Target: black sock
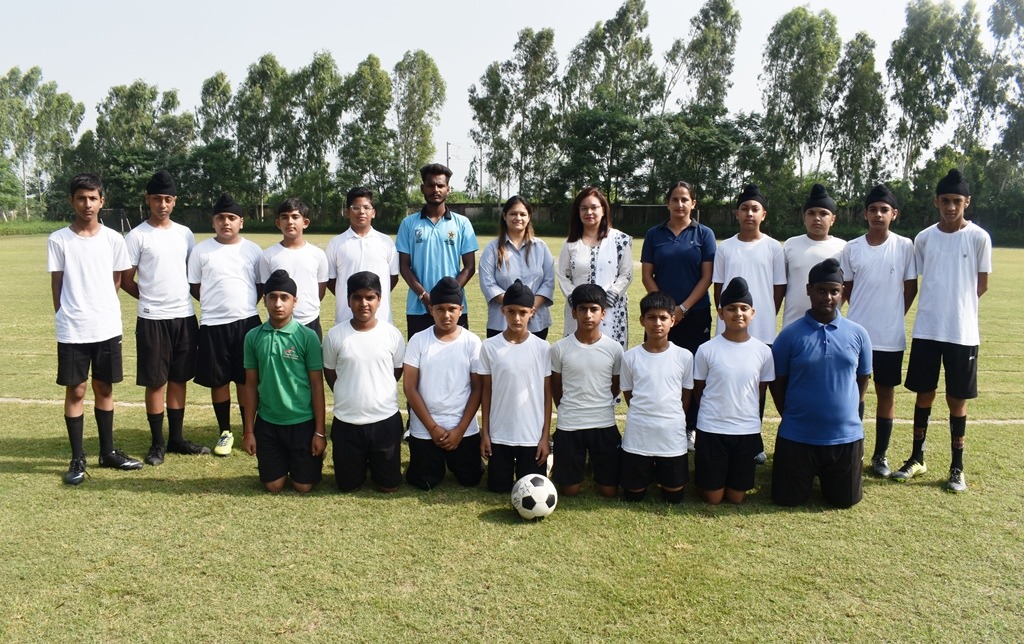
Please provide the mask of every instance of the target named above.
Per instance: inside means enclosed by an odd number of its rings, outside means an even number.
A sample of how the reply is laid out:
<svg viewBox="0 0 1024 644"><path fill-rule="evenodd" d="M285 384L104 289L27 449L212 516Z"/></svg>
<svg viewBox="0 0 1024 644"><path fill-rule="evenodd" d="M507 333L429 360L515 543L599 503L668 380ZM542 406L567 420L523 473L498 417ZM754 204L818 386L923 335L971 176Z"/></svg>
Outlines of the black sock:
<svg viewBox="0 0 1024 644"><path fill-rule="evenodd" d="M673 491L662 489L661 492L662 500L671 504L677 504L683 502L684 493L684 489L681 489Z"/></svg>
<svg viewBox="0 0 1024 644"><path fill-rule="evenodd" d="M887 418L876 417L876 441L873 455L876 457L884 456L888 449L893 428L893 419Z"/></svg>
<svg viewBox="0 0 1024 644"><path fill-rule="evenodd" d="M152 445L164 445L163 432L163 426L164 412L153 414L147 412L147 418L151 433L151 439Z"/></svg>
<svg viewBox="0 0 1024 644"><path fill-rule="evenodd" d="M72 458L76 459L80 458L84 458L83 434L84 430L84 414L76 417L71 417L65 416L65 420L72 453Z"/></svg>
<svg viewBox="0 0 1024 644"><path fill-rule="evenodd" d="M913 449L911 459L915 460L920 463L924 463L924 451L929 418L931 411L931 407L915 407L914 416L914 430Z"/></svg>
<svg viewBox="0 0 1024 644"><path fill-rule="evenodd" d="M950 416L949 420L951 435L951 444L952 460L951 467L963 470L963 455L965 444L966 422L968 417L964 416Z"/></svg>
<svg viewBox="0 0 1024 644"><path fill-rule="evenodd" d="M213 405L220 433L221 432L230 431L230 414L231 402L230 400L222 402L214 402Z"/></svg>
<svg viewBox="0 0 1024 644"><path fill-rule="evenodd" d="M167 412L169 431L169 442L175 443L179 443L183 441L183 427L184 409L178 409L168 408Z"/></svg>
<svg viewBox="0 0 1024 644"><path fill-rule="evenodd" d="M100 455L104 456L114 451L113 428L114 410L103 410L96 408L94 412L98 430L100 446Z"/></svg>

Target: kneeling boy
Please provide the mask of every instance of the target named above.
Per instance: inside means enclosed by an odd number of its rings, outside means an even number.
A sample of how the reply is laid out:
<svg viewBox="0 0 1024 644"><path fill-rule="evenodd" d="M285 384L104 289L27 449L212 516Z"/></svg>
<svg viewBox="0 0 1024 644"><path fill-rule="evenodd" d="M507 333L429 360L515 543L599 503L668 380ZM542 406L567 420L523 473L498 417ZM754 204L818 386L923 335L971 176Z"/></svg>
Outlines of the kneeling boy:
<svg viewBox="0 0 1024 644"><path fill-rule="evenodd" d="M264 303L268 313L268 321L247 333L244 343L244 366L246 370L243 440L243 448L248 454L257 456L260 480L269 492L277 493L282 490L290 474L294 490L308 493L322 478L323 454L326 448L324 394L320 345L315 332L293 320L293 313L296 303L297 285L285 270L275 270L265 282Z"/></svg>

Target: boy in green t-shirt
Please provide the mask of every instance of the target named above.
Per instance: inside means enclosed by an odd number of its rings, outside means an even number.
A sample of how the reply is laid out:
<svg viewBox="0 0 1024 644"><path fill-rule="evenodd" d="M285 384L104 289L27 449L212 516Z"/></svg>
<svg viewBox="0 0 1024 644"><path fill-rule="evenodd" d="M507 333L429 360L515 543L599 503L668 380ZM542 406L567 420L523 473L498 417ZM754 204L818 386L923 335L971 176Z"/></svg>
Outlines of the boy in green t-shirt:
<svg viewBox="0 0 1024 644"><path fill-rule="evenodd" d="M245 385L243 449L250 455L257 455L260 480L268 491L275 493L282 490L289 475L297 492L309 492L322 478L323 455L326 448L325 415L321 347L315 332L293 320L292 315L296 302L297 285L285 270L275 270L265 284L264 303L268 312L268 321L247 333L244 344Z"/></svg>

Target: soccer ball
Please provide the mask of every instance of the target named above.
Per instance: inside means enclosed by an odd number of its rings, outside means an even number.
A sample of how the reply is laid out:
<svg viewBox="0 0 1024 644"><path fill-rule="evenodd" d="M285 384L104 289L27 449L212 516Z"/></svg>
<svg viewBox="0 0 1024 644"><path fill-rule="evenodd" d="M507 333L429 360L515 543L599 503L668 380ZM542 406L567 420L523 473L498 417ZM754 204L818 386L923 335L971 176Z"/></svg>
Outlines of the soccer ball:
<svg viewBox="0 0 1024 644"><path fill-rule="evenodd" d="M538 474L532 474L523 477L514 484L511 495L512 505L522 517L529 520L543 518L551 514L556 507L558 496L555 485L545 476Z"/></svg>

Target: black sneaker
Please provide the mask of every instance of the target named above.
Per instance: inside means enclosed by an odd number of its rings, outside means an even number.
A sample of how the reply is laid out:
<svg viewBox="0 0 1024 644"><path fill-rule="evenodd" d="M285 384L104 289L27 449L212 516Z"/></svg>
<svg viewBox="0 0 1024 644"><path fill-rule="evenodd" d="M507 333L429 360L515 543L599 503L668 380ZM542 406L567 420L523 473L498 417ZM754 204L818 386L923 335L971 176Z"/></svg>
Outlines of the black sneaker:
<svg viewBox="0 0 1024 644"><path fill-rule="evenodd" d="M158 444L153 444L144 460L145 464L152 466L157 466L162 464L165 459L165 446Z"/></svg>
<svg viewBox="0 0 1024 644"><path fill-rule="evenodd" d="M187 455L207 455L211 454L210 448L206 446L197 444L187 440L183 440L179 442L169 442L166 449L167 452L171 453Z"/></svg>
<svg viewBox="0 0 1024 644"><path fill-rule="evenodd" d="M101 455L99 461L100 467L117 469L122 470L137 470L143 468L143 463L127 455L119 450L115 450L105 455Z"/></svg>
<svg viewBox="0 0 1024 644"><path fill-rule="evenodd" d="M82 483L86 476L86 459L84 457L72 458L68 469L63 476L64 483L68 485L78 485Z"/></svg>

